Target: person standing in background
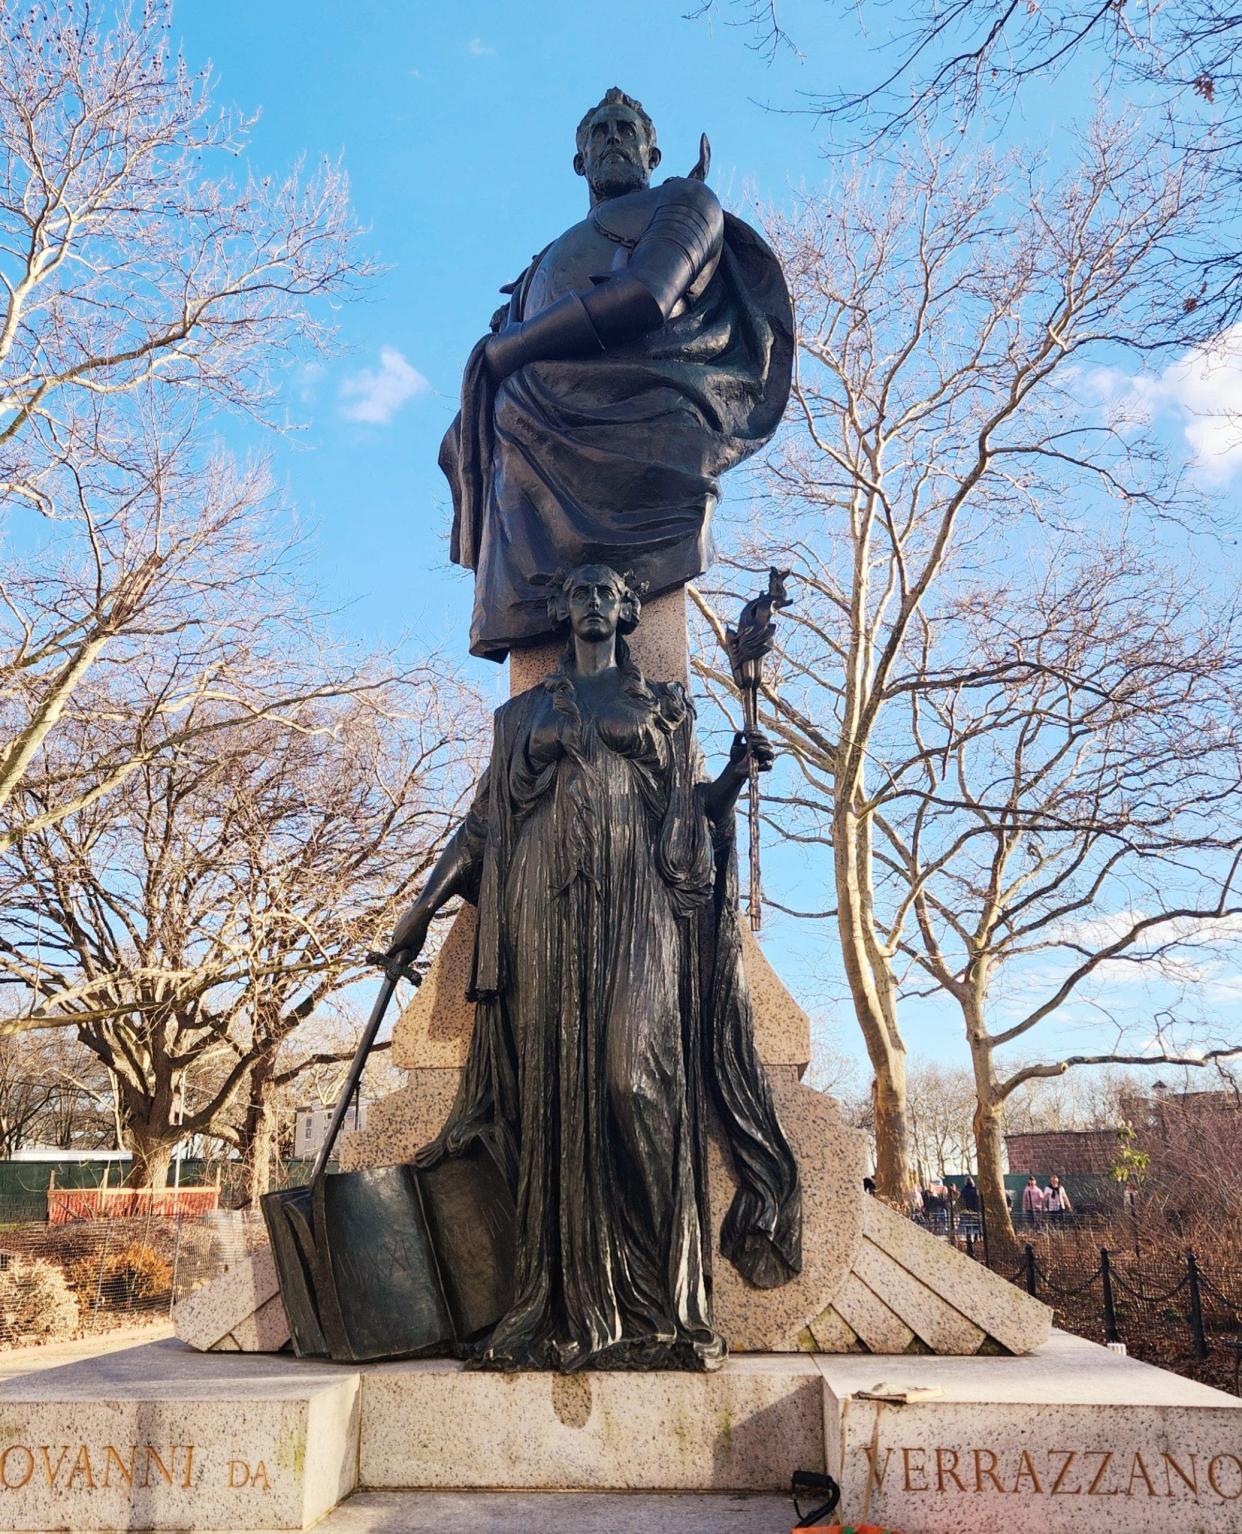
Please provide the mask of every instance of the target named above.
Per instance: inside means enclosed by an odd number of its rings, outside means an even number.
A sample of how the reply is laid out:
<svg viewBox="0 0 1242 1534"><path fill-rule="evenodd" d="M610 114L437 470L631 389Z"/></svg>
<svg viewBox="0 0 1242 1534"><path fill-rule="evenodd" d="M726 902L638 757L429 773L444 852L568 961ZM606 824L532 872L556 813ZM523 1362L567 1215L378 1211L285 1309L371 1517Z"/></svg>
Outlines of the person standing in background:
<svg viewBox="0 0 1242 1534"><path fill-rule="evenodd" d="M1067 1191L1061 1184L1057 1174L1051 1174L1049 1185L1043 1192L1043 1212L1059 1221L1067 1214L1072 1213L1072 1205Z"/></svg>
<svg viewBox="0 0 1242 1534"><path fill-rule="evenodd" d="M1044 1207L1043 1193L1039 1187L1035 1174L1030 1174L1022 1194L1020 1208L1024 1223L1032 1225L1037 1224L1037 1217L1042 1211Z"/></svg>

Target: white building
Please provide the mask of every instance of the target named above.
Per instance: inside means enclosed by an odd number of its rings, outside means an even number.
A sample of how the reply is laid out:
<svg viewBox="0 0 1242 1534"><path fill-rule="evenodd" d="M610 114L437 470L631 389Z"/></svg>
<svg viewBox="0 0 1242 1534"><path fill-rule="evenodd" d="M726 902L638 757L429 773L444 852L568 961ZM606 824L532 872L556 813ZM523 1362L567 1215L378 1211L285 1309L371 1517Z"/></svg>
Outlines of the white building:
<svg viewBox="0 0 1242 1534"><path fill-rule="evenodd" d="M295 1112L293 1156L298 1159L313 1159L318 1153L326 1136L336 1106L315 1105L298 1107ZM347 1110L341 1132L342 1135L365 1127L368 1103L364 1100Z"/></svg>

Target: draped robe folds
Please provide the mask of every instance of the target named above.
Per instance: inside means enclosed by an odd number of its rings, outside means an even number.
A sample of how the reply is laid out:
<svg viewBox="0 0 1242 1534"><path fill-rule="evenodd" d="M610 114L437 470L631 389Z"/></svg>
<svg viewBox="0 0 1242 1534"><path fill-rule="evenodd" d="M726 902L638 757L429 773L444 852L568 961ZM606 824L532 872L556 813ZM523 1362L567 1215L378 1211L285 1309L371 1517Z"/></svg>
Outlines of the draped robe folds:
<svg viewBox="0 0 1242 1534"><path fill-rule="evenodd" d="M714 1367L726 1352L710 1321L711 1240L705 1145L708 1099L714 1104L740 1183L722 1226L722 1251L759 1288L783 1283L801 1268L799 1175L755 1050L737 926L733 816L718 830L705 813L691 709L679 684L644 684L633 670L617 701L583 719L564 667L497 710L492 760L462 830L478 917L471 993L477 1012L461 1088L441 1135L419 1159L457 1153L482 1137L511 1181L519 1220L514 1306L477 1351L493 1367Z"/></svg>
<svg viewBox="0 0 1242 1534"><path fill-rule="evenodd" d="M559 570L595 561L632 574L653 596L680 586L709 567L713 554L710 527L722 473L762 447L778 426L790 391L793 351L793 313L780 265L763 240L747 224L725 212L721 261L705 290L666 323L593 357L532 361L497 386L484 365L482 341L474 350L464 372L460 412L444 438L439 458L455 504L450 557L476 572L471 653L502 661L511 647L549 641L546 579ZM528 319L526 296L545 251L515 283L506 321Z"/></svg>

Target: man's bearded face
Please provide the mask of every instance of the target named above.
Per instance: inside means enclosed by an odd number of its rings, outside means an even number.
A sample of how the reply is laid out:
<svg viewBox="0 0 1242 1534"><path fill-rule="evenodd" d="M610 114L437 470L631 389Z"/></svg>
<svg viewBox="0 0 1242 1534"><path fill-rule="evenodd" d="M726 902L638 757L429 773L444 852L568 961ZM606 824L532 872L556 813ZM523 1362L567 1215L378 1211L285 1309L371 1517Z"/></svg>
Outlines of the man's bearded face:
<svg viewBox="0 0 1242 1534"><path fill-rule="evenodd" d="M597 198L615 197L647 186L659 155L650 141L643 120L630 108L619 104L602 107L591 117L584 148L575 158L575 169L584 176Z"/></svg>

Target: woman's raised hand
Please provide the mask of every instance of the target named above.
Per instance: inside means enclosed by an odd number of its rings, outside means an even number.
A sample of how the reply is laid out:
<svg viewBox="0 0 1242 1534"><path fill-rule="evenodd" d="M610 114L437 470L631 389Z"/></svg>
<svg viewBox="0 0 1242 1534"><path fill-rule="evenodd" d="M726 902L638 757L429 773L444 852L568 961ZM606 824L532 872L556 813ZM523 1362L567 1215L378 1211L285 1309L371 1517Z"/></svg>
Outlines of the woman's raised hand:
<svg viewBox="0 0 1242 1534"><path fill-rule="evenodd" d="M753 758L759 771L768 771L774 763L775 751L768 737L759 730L735 732L729 756L729 765L742 775L749 773L749 762Z"/></svg>

